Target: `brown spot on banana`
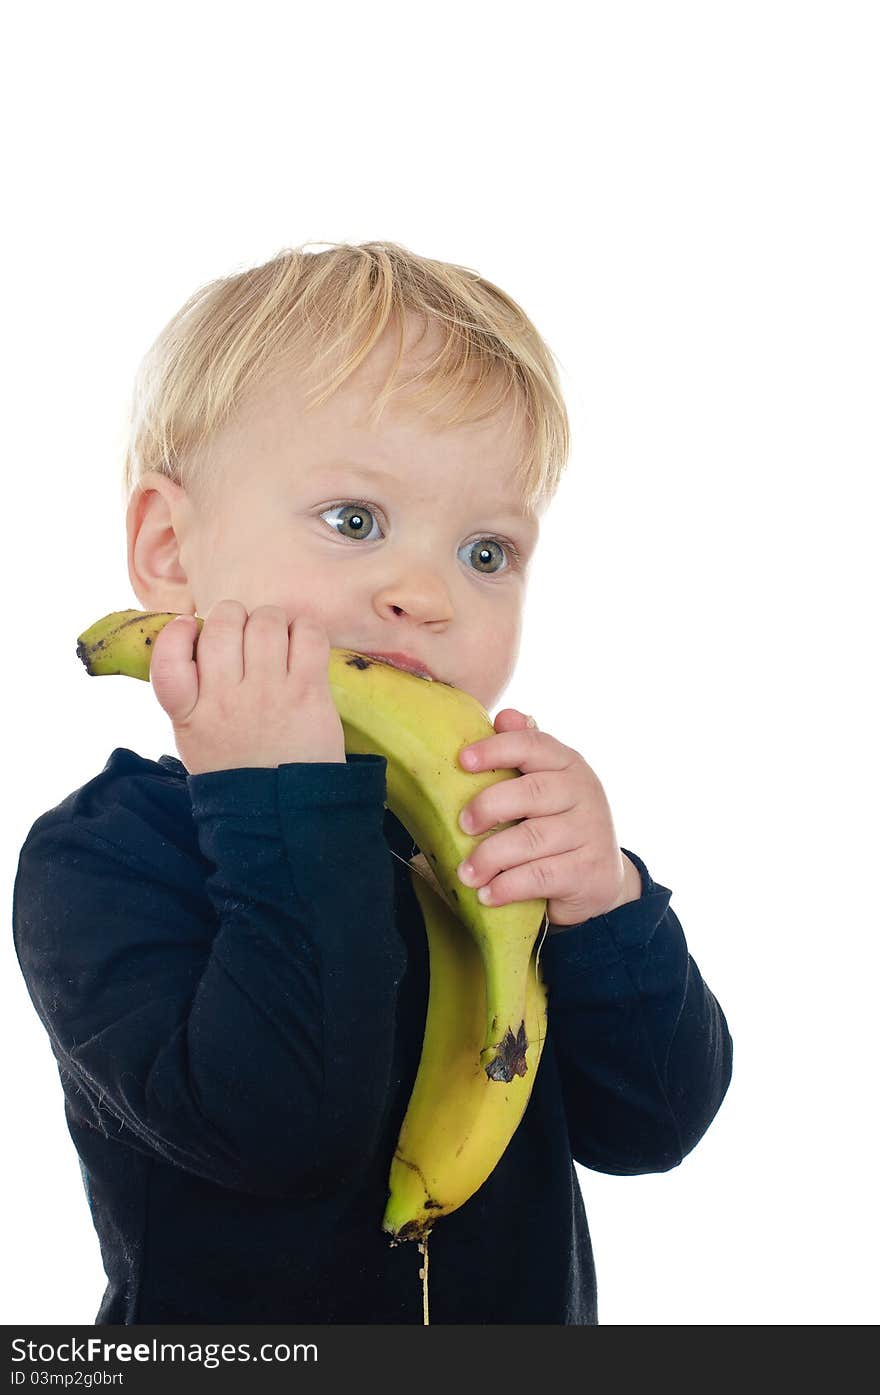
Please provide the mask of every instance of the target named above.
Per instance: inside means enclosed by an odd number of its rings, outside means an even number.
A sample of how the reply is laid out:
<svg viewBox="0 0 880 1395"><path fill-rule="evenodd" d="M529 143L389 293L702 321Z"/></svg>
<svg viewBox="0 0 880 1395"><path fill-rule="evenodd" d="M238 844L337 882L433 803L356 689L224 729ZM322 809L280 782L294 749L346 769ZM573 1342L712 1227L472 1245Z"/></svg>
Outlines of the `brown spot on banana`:
<svg viewBox="0 0 880 1395"><path fill-rule="evenodd" d="M521 1021L516 1037L509 1026L500 1044L497 1056L485 1068L488 1079L509 1083L515 1074L523 1077L527 1072L526 1052L528 1045L525 1023Z"/></svg>

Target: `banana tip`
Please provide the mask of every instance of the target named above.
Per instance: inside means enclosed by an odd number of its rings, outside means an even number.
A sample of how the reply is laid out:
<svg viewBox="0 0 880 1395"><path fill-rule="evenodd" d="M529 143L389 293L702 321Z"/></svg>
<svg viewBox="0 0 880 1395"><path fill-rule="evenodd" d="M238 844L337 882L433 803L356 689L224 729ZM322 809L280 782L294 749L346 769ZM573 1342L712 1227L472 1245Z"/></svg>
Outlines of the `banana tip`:
<svg viewBox="0 0 880 1395"><path fill-rule="evenodd" d="M88 674L93 676L93 670L90 660L90 650L80 637L77 642L76 649L76 654L83 664Z"/></svg>

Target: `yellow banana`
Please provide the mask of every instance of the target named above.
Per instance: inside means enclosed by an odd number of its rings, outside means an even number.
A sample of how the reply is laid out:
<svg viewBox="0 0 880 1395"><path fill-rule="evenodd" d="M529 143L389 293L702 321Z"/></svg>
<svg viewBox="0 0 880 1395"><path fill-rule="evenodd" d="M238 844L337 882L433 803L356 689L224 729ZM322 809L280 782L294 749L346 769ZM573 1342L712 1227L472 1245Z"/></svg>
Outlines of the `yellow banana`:
<svg viewBox="0 0 880 1395"><path fill-rule="evenodd" d="M538 967L539 941L529 959L525 1023L526 1047L521 1071L499 1089L481 1066L480 1057L485 1019L485 994L478 945L444 900L423 854L411 860L414 889L423 913L429 948L430 972L429 996L420 1064L390 1169L388 1198L382 1225L392 1236L391 1244L425 1239L436 1220L460 1207L483 1185L506 1149L523 1116L534 1083L546 1033L548 991Z"/></svg>
<svg viewBox="0 0 880 1395"><path fill-rule="evenodd" d="M518 775L517 769L497 769L472 773L462 770L457 756L463 746L494 734L494 726L479 700L460 689L396 669L390 664L349 650L330 648L329 684L343 729L346 753L379 754L386 758L386 803L429 861L445 902L476 944L483 970L479 1064L488 1080L507 1087L530 1068L527 996L534 970L532 949L546 919L546 899L535 899L487 908L457 877L457 866L490 832L475 837L462 831L457 820L461 810L481 788ZM152 643L165 624L176 618L174 613L127 610L106 614L78 637L77 653L90 675L123 674L148 681ZM196 616L199 634L205 620ZM502 822L492 832L512 825Z"/></svg>

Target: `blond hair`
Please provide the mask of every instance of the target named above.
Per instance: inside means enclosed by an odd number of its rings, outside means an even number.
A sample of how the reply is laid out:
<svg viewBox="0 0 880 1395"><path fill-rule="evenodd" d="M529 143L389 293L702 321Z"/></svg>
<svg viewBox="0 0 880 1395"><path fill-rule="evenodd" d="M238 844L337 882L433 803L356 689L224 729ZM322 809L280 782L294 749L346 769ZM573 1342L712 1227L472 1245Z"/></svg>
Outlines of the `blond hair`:
<svg viewBox="0 0 880 1395"><path fill-rule="evenodd" d="M556 491L569 454L569 422L552 353L520 306L505 292L472 269L420 256L394 242L313 244L284 250L262 264L201 286L163 328L138 367L126 428L123 492L126 505L146 471L158 471L192 492L210 484L206 447L248 392L284 364L311 376L326 362L330 370L311 388L312 407L325 402L364 359L390 321L399 327L397 358L370 414L374 426L392 394L403 350L405 314L409 311L441 326L446 337L435 359L405 385L424 379L413 405L433 413L449 398L453 412L441 418L446 425L481 421L493 415L511 392L515 419L526 423L514 472L526 509L543 508ZM478 415L469 405L486 398L486 409ZM315 244L331 249L315 253L304 249Z"/></svg>

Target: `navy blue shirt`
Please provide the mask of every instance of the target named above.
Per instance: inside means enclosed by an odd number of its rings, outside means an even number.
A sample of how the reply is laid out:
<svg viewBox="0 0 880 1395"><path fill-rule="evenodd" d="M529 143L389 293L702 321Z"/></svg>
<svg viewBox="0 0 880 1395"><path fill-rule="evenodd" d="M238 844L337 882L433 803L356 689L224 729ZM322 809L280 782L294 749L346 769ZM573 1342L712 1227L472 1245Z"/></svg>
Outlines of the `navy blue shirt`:
<svg viewBox="0 0 880 1395"><path fill-rule="evenodd" d="M391 1159L419 1064L428 998L428 946L407 860L419 851L386 804L386 759L348 754L345 763L297 763L190 774L173 755L154 761L116 747L101 773L36 819L21 849L13 896L14 941L21 969L58 1065L65 1110L108 1280L95 1323L423 1323L421 1256L414 1241L393 1246L381 1228ZM732 1046L725 1017L690 955L667 888L654 882L641 859L624 848L641 873L641 898L544 938L540 961L549 990L548 1034L527 1110L497 1168L465 1205L436 1223L428 1242L431 1325L477 1323L597 1324L596 1278L587 1221L574 1163L612 1175L660 1172L677 1166L703 1135L721 1104L731 1076Z"/></svg>

